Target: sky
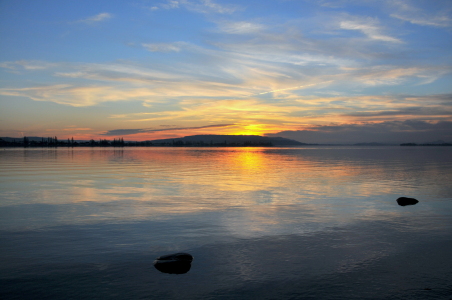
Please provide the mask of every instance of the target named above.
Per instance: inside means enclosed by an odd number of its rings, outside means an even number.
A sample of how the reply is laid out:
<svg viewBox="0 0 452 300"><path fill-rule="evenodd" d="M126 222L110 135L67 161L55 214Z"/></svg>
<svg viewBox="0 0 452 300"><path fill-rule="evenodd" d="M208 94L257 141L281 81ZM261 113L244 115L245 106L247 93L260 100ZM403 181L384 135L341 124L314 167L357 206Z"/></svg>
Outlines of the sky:
<svg viewBox="0 0 452 300"><path fill-rule="evenodd" d="M82 139L101 139L148 140L180 137L198 134L250 134L285 137L308 143L360 143L373 142L390 143L446 141L452 143L452 0L271 0L247 0L237 1L215 0L134 0L128 1L106 0L87 1L83 0L0 0L0 136L17 137L34 136Z"/></svg>

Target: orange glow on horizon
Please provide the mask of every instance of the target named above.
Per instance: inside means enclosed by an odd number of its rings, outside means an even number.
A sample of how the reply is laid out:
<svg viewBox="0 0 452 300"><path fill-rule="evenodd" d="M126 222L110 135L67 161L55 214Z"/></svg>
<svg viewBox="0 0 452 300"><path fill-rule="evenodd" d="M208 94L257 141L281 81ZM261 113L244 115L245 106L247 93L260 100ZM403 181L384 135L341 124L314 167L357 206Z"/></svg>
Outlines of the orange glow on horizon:
<svg viewBox="0 0 452 300"><path fill-rule="evenodd" d="M92 140L90 139L98 140L103 139L110 140L122 138L126 141L140 141L164 139L179 138L194 135L257 135L262 136L279 132L284 130L288 130L290 128L272 125L262 124L249 124L247 125L237 125L221 128L210 128L186 130L175 130L159 131L144 133L139 133L131 135L124 135L110 136L99 134L95 134L84 132L69 134L65 132L60 135L54 133L53 136L57 136L61 140L74 138L74 140Z"/></svg>
<svg viewBox="0 0 452 300"><path fill-rule="evenodd" d="M270 132L265 128L267 126L260 124L250 124L252 125L248 125L244 126L237 131L233 133L230 134L234 135L262 135Z"/></svg>

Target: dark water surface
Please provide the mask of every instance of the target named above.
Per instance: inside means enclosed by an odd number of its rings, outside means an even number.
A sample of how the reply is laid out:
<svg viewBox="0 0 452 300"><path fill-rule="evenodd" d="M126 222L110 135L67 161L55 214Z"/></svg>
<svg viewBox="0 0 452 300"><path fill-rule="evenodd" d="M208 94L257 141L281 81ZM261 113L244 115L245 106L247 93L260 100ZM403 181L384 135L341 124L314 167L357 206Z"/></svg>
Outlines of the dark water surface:
<svg viewBox="0 0 452 300"><path fill-rule="evenodd" d="M143 148L7 149L0 152L0 299L452 299L452 147L306 147L302 148ZM162 274L152 264L156 256L186 251L195 257L188 274ZM410 206L398 206L395 200L400 196L415 197L420 203Z"/></svg>

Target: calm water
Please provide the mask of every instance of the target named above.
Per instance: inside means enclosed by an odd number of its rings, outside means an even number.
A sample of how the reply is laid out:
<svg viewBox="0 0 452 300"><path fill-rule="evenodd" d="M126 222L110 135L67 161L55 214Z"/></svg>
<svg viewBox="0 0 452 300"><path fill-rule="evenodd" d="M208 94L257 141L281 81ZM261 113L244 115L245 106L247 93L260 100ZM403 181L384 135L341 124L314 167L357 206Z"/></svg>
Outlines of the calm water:
<svg viewBox="0 0 452 300"><path fill-rule="evenodd" d="M140 148L0 149L0 299L452 299L452 147L307 147L303 148ZM195 257L189 273L179 275L160 273L151 263L158 256L175 252L189 252ZM417 205L401 207L394 201L401 196L414 197L420 201Z"/></svg>

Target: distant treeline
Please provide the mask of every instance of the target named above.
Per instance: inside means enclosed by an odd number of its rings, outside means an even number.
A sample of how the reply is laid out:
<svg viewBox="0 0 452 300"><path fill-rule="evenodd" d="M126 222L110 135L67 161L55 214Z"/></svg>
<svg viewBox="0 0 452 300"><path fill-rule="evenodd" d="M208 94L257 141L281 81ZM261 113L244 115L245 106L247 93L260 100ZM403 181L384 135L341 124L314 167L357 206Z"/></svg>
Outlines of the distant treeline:
<svg viewBox="0 0 452 300"><path fill-rule="evenodd" d="M59 140L56 136L54 137L41 138L41 140L31 139L28 137L24 137L21 139L11 139L8 141L0 138L0 146L7 147L68 147L91 146L114 146L116 147L121 146L125 146L126 144L122 138L118 139L115 139L112 141L104 139L96 140L98 141L92 139L88 141L75 141L73 138L65 140Z"/></svg>
<svg viewBox="0 0 452 300"><path fill-rule="evenodd" d="M452 146L452 143L427 143L423 144L411 143L402 143L404 144L400 144L400 146Z"/></svg>
<svg viewBox="0 0 452 300"><path fill-rule="evenodd" d="M75 141L73 138L65 140L59 140L56 136L54 137L43 138L40 140L32 139L25 137L18 139L14 138L7 141L1 138L0 139L0 147L138 147L160 147L164 146L169 147L264 147L273 146L272 142L260 142L246 141L242 143L227 143L227 141L219 143L213 143L212 141L208 143L201 141L196 142L192 141L185 141L177 140L154 143L151 141L129 141L127 142L122 138L110 140L104 139L96 140L92 139L88 141Z"/></svg>

